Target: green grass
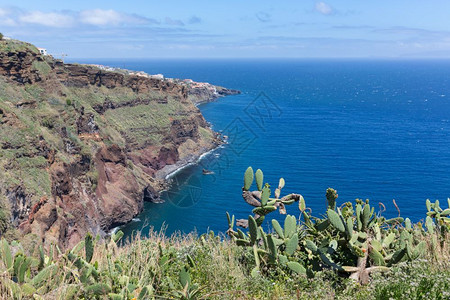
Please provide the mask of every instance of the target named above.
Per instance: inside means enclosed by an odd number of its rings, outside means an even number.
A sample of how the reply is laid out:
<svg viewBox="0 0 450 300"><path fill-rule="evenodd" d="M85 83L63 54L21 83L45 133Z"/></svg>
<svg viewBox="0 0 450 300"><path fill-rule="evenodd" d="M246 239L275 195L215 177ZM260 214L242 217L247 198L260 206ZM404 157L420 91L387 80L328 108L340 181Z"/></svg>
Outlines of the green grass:
<svg viewBox="0 0 450 300"><path fill-rule="evenodd" d="M186 117L173 114L174 111L185 111L186 109L180 102L174 101L170 101L166 104L159 104L155 102L152 102L147 105L139 105L131 107L124 107L112 110L107 110L104 115L107 123L112 125L117 131L122 133L129 141L139 146L147 144L156 145L160 145L165 134L169 132L171 122L176 119L183 119Z"/></svg>
<svg viewBox="0 0 450 300"><path fill-rule="evenodd" d="M73 249L65 251L45 249L45 258L41 264L41 256L38 249L39 237L31 234L21 238L22 245L16 242L10 247L0 246L0 298L11 299L108 299L115 295L94 295L93 290L101 283L108 286L113 294L122 294L121 300L137 298L144 288L149 288L154 299L187 299L181 296L188 293L200 299L443 299L449 299L449 285L450 271L448 247L448 237L442 251L430 251L420 260L395 266L387 273L374 275L368 285L361 285L330 270L320 271L311 278L278 268L267 268L252 278L251 272L255 265L254 257L248 250L223 236L187 234L177 234L169 238L162 233L152 232L148 238L137 237L119 247L107 238L97 240L91 264L83 265L86 255L83 242ZM28 85L10 84L4 78L0 78L0 108L13 118L14 126L0 125L0 184L2 191L21 184L34 203L43 195L51 193L51 184L48 170L49 164L37 147L41 136L54 151L57 163L70 165L82 154L93 155L99 147L115 143L123 147L133 144L132 151L146 145L160 145L167 133L173 120L184 120L197 112L192 104L182 103L169 94L166 105L155 101L168 95L155 90L139 95L128 88L87 87L81 88L58 86L53 89L44 85ZM82 105L87 113L92 113L100 129L102 142L80 140L76 132L76 122ZM147 105L140 105L109 110L100 116L92 107L107 100L117 104L135 100L139 98L156 100ZM24 282L18 283L18 274L22 266L18 262L15 269L7 266L6 248L12 249L16 257L29 256L31 264L24 274ZM28 44L16 41L0 41L0 52L31 51L38 54L37 48ZM8 199L0 194L0 232L8 226ZM81 149L77 155L66 154L61 129L67 127L68 139ZM142 187L146 184L142 169L128 161L128 165ZM192 283L187 291L179 279L185 267L189 270ZM48 63L35 61L32 67L43 75L50 74ZM212 131L200 127L199 132L202 139L198 144L207 143L212 139ZM56 271L37 284L36 279L45 265ZM84 175L86 181L95 186L99 175L92 169ZM71 214L58 207L58 214L64 214L68 223L76 223ZM17 107L22 100L35 100L35 107ZM14 239L20 235L17 230L9 230L3 237ZM196 142L190 141L185 147L195 146ZM97 277L90 276L95 271Z"/></svg>
<svg viewBox="0 0 450 300"><path fill-rule="evenodd" d="M40 54L39 53L38 49L34 46L28 43L16 40L1 40L0 43L0 52L19 52L30 51L36 54Z"/></svg>
<svg viewBox="0 0 450 300"><path fill-rule="evenodd" d="M188 266L191 282L197 292L197 299L359 299L363 300L378 299L448 299L450 288L449 284L450 272L449 255L442 252L438 258L428 255L423 259L394 266L389 273L374 275L368 285L360 285L347 278L338 276L332 271L318 272L314 278L293 274L270 274L253 278L250 275L251 268L242 259L245 254L242 248L222 236L187 234L176 234L168 238L162 233L151 232L148 238L136 237L119 248L106 240L97 241L94 251L92 262L96 267L99 274L98 280L91 279L89 283L83 283L78 279L80 275L75 262L68 260L68 252L54 252L53 259L57 272L32 293L44 298L67 299L68 293L72 293L71 298L108 299L108 295L96 297L89 293L89 286L98 282L104 282L112 288L111 292L116 294L123 293L127 295L122 299L131 299L137 297L144 286L151 287L154 299L180 299L178 295L184 290L179 281L180 270ZM3 259L0 263L0 271L3 277L0 281L0 293L10 299L31 299L32 295L27 296L24 287L13 293L9 279L13 279L6 270ZM25 239L28 246L24 247L24 252L38 259L37 245L33 240ZM25 278L25 282L29 282L38 272L37 261ZM83 243L71 252L80 257L86 256ZM189 264L189 258L194 262Z"/></svg>
<svg viewBox="0 0 450 300"><path fill-rule="evenodd" d="M38 71L42 77L43 74L44 76L48 75L51 71L51 67L44 61L38 61L34 60L32 64L33 69Z"/></svg>
<svg viewBox="0 0 450 300"><path fill-rule="evenodd" d="M30 99L41 99L45 91L42 87L38 86L39 85L26 84L24 87L25 91L27 95Z"/></svg>
<svg viewBox="0 0 450 300"><path fill-rule="evenodd" d="M51 195L51 183L49 175L45 168L48 167L47 159L41 156L27 157L20 157L17 151L6 151L2 150L0 153L0 167L4 170L0 179L3 183L4 186L13 187L21 184L25 189L25 192L37 200L44 195Z"/></svg>
<svg viewBox="0 0 450 300"><path fill-rule="evenodd" d="M50 176L44 168L49 167L47 159L41 156L38 156L30 158L18 158L16 161L18 166L17 170L20 170L18 175L25 188L27 193L32 194L39 198L45 195L50 196L51 194L51 183Z"/></svg>
<svg viewBox="0 0 450 300"><path fill-rule="evenodd" d="M51 76L51 58L46 56L43 61L36 60L32 62L32 69L38 71L45 78L51 78L34 84L24 84L15 83L0 75L0 108L4 113L0 117L3 122L8 118L8 122L0 125L0 184L3 192L22 184L31 202L31 208L44 195L51 195L51 184L48 163L41 152L40 143L45 143L49 149L55 151L56 163L71 165L82 155L93 157L100 147L115 144L133 151L149 146L161 147L169 131L172 120L190 118L197 109L190 103L183 103L174 95L157 89L138 94L130 88L120 87L109 89L105 87L89 86L81 88L69 87L54 81L55 76ZM80 139L77 134L76 122L80 115L81 106L87 114L92 114L99 128L100 140ZM28 51L39 55L38 49L27 43L12 40L0 41L0 53ZM108 110L103 114L98 113L92 108L96 105L102 104L107 100L117 104L132 102L140 99L151 100L149 104ZM148 177L138 166L132 170L142 185L150 184ZM95 182L95 172L79 175L85 178L79 178L81 182ZM201 136L206 140L200 142L208 146L211 133L206 130L200 129ZM74 154L67 153L66 148L67 138L80 153ZM68 138L62 136L63 128L67 128ZM157 103L161 99L167 99L168 103Z"/></svg>
<svg viewBox="0 0 450 300"><path fill-rule="evenodd" d="M373 280L372 285L367 288L374 299L450 299L450 271L448 262L442 262L423 260L418 260L410 263L402 263L397 266L393 267L391 273L386 276L375 276Z"/></svg>
<svg viewBox="0 0 450 300"><path fill-rule="evenodd" d="M146 145L151 145L160 146L166 133L168 132L172 120L179 119L185 119L187 115L193 112L194 107L190 104L183 103L171 96L158 91L150 91L146 93L137 94L128 88L120 87L112 90L105 87L99 87L79 88L69 87L67 96L76 107L84 106L86 112L94 114L95 119L99 126L102 134L108 136L109 140L121 146L125 146L127 143L139 148ZM151 99L150 103L132 106L126 106L114 109L107 110L103 115L99 115L93 108L96 105L101 105L106 101L110 101L117 104L130 102L138 99ZM167 103L158 103L157 100L167 96Z"/></svg>
<svg viewBox="0 0 450 300"><path fill-rule="evenodd" d="M211 141L213 138L213 132L211 130L204 128L199 128L199 132L201 136L204 140Z"/></svg>

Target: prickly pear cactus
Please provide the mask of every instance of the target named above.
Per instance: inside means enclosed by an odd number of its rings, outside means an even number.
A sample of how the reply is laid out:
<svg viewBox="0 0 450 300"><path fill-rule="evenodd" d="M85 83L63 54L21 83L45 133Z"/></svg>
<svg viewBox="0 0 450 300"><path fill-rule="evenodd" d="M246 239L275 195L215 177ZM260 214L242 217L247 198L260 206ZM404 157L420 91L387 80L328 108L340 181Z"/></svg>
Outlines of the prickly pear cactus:
<svg viewBox="0 0 450 300"><path fill-rule="evenodd" d="M261 227L267 215L277 210L282 214L286 214L286 206L299 201L304 204L304 200L302 196L298 194L290 194L281 198L281 192L285 185L285 180L280 178L272 198L272 192L269 184L263 182L264 178L263 172L259 169L254 174L252 168L248 167L244 174L243 198L249 204L255 208L252 210L253 216L249 216L247 220L240 219L236 221L236 225L240 225L249 229L247 235L239 229L234 230L234 217L227 213L228 228L227 232L230 237L235 240L237 245L244 247L252 254L254 262L256 266L251 272L252 276L259 276L261 272L270 268L283 268L287 271L303 274L304 266L298 267L299 262L292 261L298 248L300 229L294 216L287 215L285 219L284 228L275 220L271 220L275 233L267 235ZM256 182L256 191L250 191L254 178Z"/></svg>
<svg viewBox="0 0 450 300"><path fill-rule="evenodd" d="M234 230L234 218L227 213L228 225L228 233L238 245L246 248L256 265L251 272L252 276L260 276L267 269L276 268L289 272L312 275L316 272L327 268L348 273L349 277L363 283L367 283L369 276L372 272L385 272L391 266L406 260L414 260L426 254L427 243L420 241L424 234L430 235L433 246L438 244L435 233L441 235L441 243L446 240L445 236L449 230L450 208L442 209L437 200L434 204L426 200L427 214L424 231L421 224L413 224L409 218L398 217L387 219L375 213L375 207L371 206L368 200L364 201L356 199L355 203L348 202L338 206L338 195L336 190L329 188L326 192L327 210L323 217L314 217L300 194L291 194L281 198L281 193L286 181L281 177L272 199L270 185L263 183L263 172L258 169L255 174L250 166L244 173L243 199L253 207L253 216L236 220L236 225L249 229L248 234L239 229ZM300 224L294 216L287 215L283 226L275 219L271 220L273 233L266 234L261 226L267 215L277 210L282 214L286 214L286 206L299 201ZM256 190L250 191L255 177L256 179Z"/></svg>

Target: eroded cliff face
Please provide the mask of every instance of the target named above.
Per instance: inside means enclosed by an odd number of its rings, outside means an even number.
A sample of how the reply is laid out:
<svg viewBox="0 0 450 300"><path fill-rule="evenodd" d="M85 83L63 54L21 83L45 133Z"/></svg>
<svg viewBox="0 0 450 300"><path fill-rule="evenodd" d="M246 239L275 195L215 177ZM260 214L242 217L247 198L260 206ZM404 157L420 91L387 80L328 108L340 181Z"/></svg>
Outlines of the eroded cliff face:
<svg viewBox="0 0 450 300"><path fill-rule="evenodd" d="M24 43L20 43L14 44L3 41L2 44L6 47L3 47L2 55L0 58L0 75L9 77L15 81L24 84L29 83L31 84L40 81L43 74L39 74L39 71L32 66L44 61L44 59L35 48L30 47Z"/></svg>
<svg viewBox="0 0 450 300"><path fill-rule="evenodd" d="M66 64L40 55L34 46L16 41L0 41L0 209L7 213L7 230L0 233L16 237L22 235L43 240L45 244L56 243L64 248L73 246L88 232L103 234L114 227L128 222L142 210L144 201L159 201L158 192L165 183L155 175L166 167L200 154L217 146L220 142L191 100L193 94L197 94L202 102L208 97L198 91L192 92L188 86L171 81L106 71L92 66Z"/></svg>

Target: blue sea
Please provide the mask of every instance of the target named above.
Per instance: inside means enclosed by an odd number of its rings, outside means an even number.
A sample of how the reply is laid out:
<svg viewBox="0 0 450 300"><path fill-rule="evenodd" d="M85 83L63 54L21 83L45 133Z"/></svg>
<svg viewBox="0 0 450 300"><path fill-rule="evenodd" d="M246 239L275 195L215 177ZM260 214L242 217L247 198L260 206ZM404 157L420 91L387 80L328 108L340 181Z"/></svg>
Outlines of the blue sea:
<svg viewBox="0 0 450 300"><path fill-rule="evenodd" d="M198 164L185 168L172 178L171 188L162 194L163 204L146 203L144 212L133 222L122 228L128 234L135 230L143 230L144 235L151 226L158 230L165 225L167 235L177 231L203 233L209 230L224 232L227 228L225 211L239 218L247 218L252 209L241 198L243 174L248 166L264 171L264 181L276 187L281 176L287 183L281 194L301 193L315 216L319 216L325 212L326 203L325 192L328 187L334 187L339 193L338 204L359 199L369 199L378 210L382 202L386 209L384 215L390 217L398 216L393 200L397 203L402 215L416 221L425 217L425 199L439 199L444 207L450 194L450 61L304 60L105 60L79 62L92 62L178 78L187 78L241 90L243 94L224 98L198 106L213 129L228 136L228 144L204 157ZM289 214L299 215L297 204L286 207ZM202 168L214 171L214 175L202 175ZM276 211L274 217L284 219Z"/></svg>

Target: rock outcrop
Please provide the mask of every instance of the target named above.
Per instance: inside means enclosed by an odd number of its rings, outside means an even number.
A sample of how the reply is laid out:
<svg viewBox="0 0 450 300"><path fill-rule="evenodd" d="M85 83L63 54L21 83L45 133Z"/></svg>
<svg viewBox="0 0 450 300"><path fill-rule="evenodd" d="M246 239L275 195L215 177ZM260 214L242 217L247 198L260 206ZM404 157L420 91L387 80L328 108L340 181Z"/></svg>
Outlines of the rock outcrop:
<svg viewBox="0 0 450 300"><path fill-rule="evenodd" d="M232 95L240 94L241 92L239 90L229 89L223 87L217 86L207 83L203 83L191 82L181 81L181 85L182 84L188 87L188 98L195 104L199 104L211 101L221 97Z"/></svg>
<svg viewBox="0 0 450 300"><path fill-rule="evenodd" d="M5 49L7 51L2 51L2 54L0 58L0 75L9 77L18 82L24 84L28 83L31 84L38 82L42 80L41 76L43 75L33 66L44 61L44 59L35 48L28 44L16 41L13 49L17 47L17 50L13 51L9 51Z"/></svg>
<svg viewBox="0 0 450 300"><path fill-rule="evenodd" d="M221 142L216 133L212 131L194 103L202 102L238 92L206 84L191 86L179 81L133 75L123 72L113 72L92 66L69 64L41 55L33 45L17 41L0 41L0 209L7 212L9 220L8 232L0 232L0 235L33 235L47 244L56 243L64 248L73 246L88 232L104 234L114 227L128 222L142 210L144 201L160 202L158 191L165 185L158 174L217 146Z"/></svg>

